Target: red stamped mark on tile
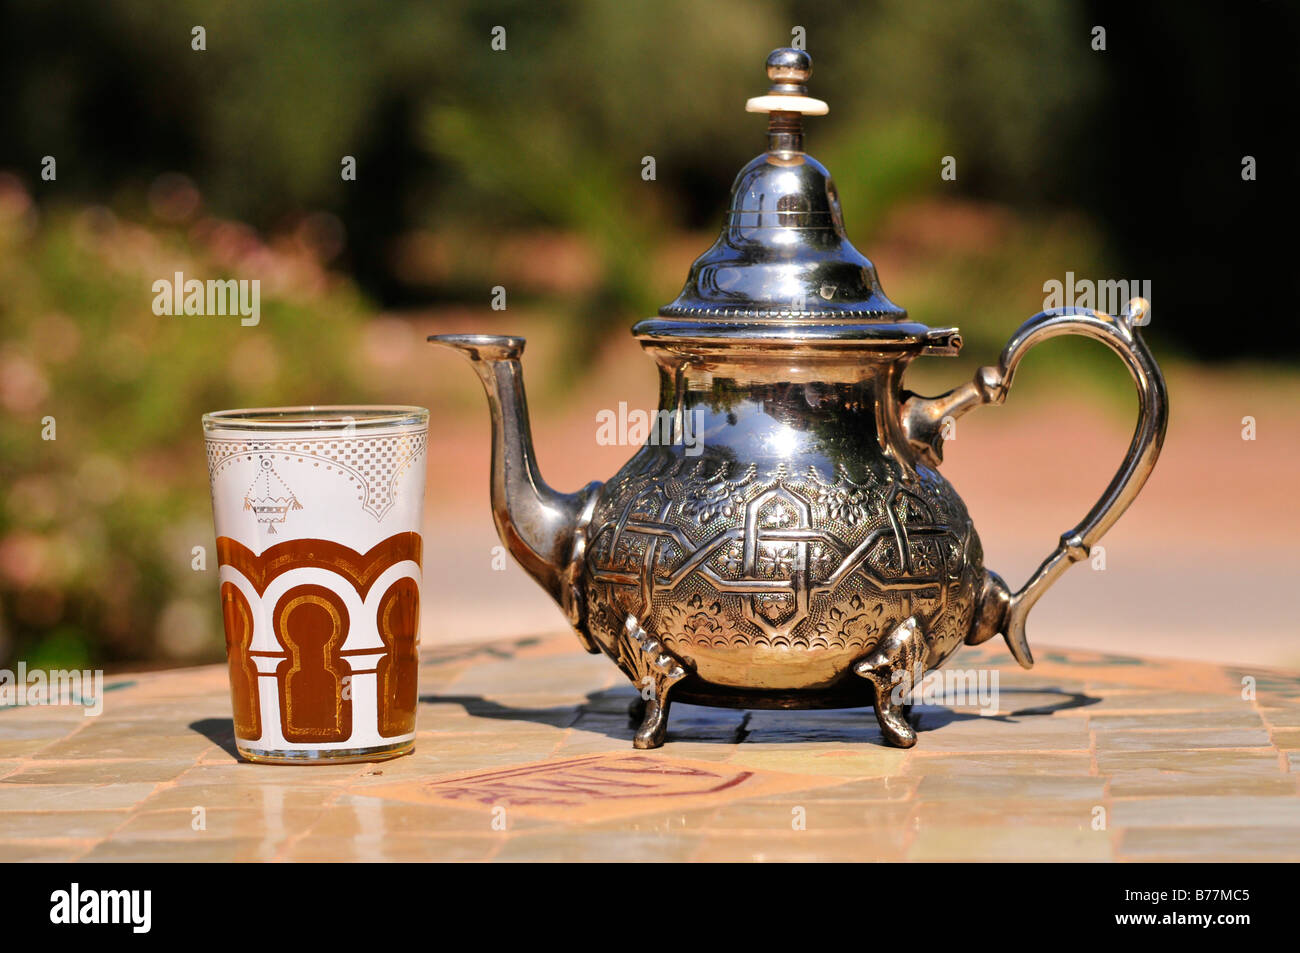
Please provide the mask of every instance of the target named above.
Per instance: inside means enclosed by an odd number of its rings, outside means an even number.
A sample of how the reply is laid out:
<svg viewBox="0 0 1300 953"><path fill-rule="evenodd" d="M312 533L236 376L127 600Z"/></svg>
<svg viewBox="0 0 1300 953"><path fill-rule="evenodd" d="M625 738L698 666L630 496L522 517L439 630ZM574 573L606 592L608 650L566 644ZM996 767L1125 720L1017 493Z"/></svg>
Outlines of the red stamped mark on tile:
<svg viewBox="0 0 1300 953"><path fill-rule="evenodd" d="M843 779L762 770L717 763L618 753L609 753L554 760L452 776L431 781L405 782L365 789L366 796L479 809L506 806L528 815L575 821L602 819L665 809L692 809L759 796L767 796L840 783Z"/></svg>

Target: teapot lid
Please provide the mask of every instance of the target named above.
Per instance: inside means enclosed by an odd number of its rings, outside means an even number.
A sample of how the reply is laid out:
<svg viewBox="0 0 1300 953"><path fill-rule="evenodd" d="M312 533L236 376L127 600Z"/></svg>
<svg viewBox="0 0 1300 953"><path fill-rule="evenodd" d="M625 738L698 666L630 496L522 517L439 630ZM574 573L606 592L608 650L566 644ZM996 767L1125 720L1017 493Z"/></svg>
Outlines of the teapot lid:
<svg viewBox="0 0 1300 953"><path fill-rule="evenodd" d="M916 348L931 353L956 354L962 342L956 328L933 329L908 320L907 312L884 296L874 265L851 245L846 235L837 194L826 167L803 151L802 116L827 114L827 103L808 96L806 83L812 72L811 56L801 49L783 48L770 53L765 66L772 84L767 94L749 99L745 110L769 114L769 149L749 162L736 177L724 226L716 243L693 263L684 288L675 300L633 327L633 333L642 340L798 343L839 342L895 348Z"/></svg>

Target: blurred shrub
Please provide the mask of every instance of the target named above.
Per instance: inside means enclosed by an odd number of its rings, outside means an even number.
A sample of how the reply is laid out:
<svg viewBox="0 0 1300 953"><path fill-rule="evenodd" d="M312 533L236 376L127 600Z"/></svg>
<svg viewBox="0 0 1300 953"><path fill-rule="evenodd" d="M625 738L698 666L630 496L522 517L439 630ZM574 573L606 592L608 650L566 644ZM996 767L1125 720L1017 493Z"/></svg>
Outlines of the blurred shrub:
<svg viewBox="0 0 1300 953"><path fill-rule="evenodd" d="M200 421L203 411L279 402L286 393L306 401L366 392L352 369L360 312L357 296L323 271L308 241L291 238L269 247L248 227L209 217L143 227L98 206L39 212L12 176L0 176L0 494L0 660L15 654L35 664L63 665L131 659L189 659L219 655L221 643L211 590L215 566ZM261 276L261 325L245 328L238 317L155 316L152 283L177 271L198 279ZM206 547L209 573L191 569L194 546Z"/></svg>

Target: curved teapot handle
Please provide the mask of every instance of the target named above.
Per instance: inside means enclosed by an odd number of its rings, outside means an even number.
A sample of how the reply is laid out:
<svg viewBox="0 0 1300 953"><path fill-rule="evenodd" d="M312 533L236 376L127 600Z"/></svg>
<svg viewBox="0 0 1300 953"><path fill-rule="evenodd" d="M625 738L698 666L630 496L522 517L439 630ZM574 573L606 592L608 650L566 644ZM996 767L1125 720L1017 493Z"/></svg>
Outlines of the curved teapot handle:
<svg viewBox="0 0 1300 953"><path fill-rule="evenodd" d="M1143 298L1134 298L1119 317L1081 308L1057 309L1035 315L1016 331L1000 356L998 367L981 367L970 382L936 398L909 397L902 406L903 425L910 443L922 460L935 467L940 463L945 425L977 406L1004 403L1020 360L1033 345L1062 334L1079 334L1102 341L1122 358L1136 383L1139 405L1138 424L1124 460L1100 499L1077 526L1063 534L1057 547L1020 590L1012 594L998 574L987 572L972 632L965 641L975 645L1001 632L1012 654L1023 668L1034 664L1025 633L1026 616L1041 596L1073 563L1089 557L1090 549L1129 507L1151 473L1162 446L1168 419L1167 393L1163 376L1136 328L1145 323L1150 304Z"/></svg>

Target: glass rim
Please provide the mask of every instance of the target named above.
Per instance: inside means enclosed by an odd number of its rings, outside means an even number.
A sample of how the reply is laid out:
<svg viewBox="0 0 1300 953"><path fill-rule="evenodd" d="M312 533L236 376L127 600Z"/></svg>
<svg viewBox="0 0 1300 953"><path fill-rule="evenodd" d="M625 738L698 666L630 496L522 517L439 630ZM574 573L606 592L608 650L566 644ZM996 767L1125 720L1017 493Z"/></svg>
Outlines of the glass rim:
<svg viewBox="0 0 1300 953"><path fill-rule="evenodd" d="M203 430L208 433L219 431L252 431L274 433L293 433L348 429L357 431L406 426L428 426L429 409L407 405L303 405L296 406L234 409L205 413L202 417Z"/></svg>

